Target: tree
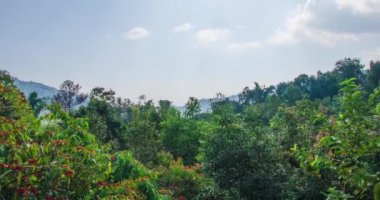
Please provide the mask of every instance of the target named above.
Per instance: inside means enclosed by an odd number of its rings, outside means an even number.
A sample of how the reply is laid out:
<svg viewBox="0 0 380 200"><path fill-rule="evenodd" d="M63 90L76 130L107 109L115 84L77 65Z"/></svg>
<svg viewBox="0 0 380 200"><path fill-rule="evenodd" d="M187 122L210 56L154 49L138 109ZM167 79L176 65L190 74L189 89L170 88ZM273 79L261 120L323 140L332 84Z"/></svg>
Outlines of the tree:
<svg viewBox="0 0 380 200"><path fill-rule="evenodd" d="M169 115L169 113L173 111L172 103L168 100L159 100L158 104L159 104L158 110L161 120L165 120Z"/></svg>
<svg viewBox="0 0 380 200"><path fill-rule="evenodd" d="M343 82L339 97L340 107L340 111L336 114L336 118L330 119L329 126L321 128L320 133L313 147L301 147L301 145L295 145L293 149L295 155L304 169L311 172L318 177L325 181L329 188L326 193L328 199L345 199L349 198L358 199L369 199L373 196L372 189L375 183L380 179L379 174L379 165L378 156L380 152L380 137L378 133L379 125L380 104L379 103L380 89L376 89L372 95L366 100L359 86L355 83L357 79L353 78Z"/></svg>
<svg viewBox="0 0 380 200"><path fill-rule="evenodd" d="M270 135L265 132L256 132L256 130L251 130L251 124L245 124L233 110L230 104L224 104L218 108L215 114L216 123L212 133L207 137L203 147L204 163L206 172L209 176L213 177L216 182L222 189L227 190L238 191L239 197L234 199L279 199L283 193L281 185L285 181L283 175L281 166L277 156L276 145ZM261 121L259 119L254 121Z"/></svg>
<svg viewBox="0 0 380 200"><path fill-rule="evenodd" d="M103 88L98 87L91 90L90 101L86 107L81 107L73 114L77 117L87 117L89 121L89 128L92 133L97 136L100 141L104 143L111 143L113 150L119 149L125 147L125 140L126 124L123 118L123 114L121 109L115 103L115 92L111 90L106 90Z"/></svg>
<svg viewBox="0 0 380 200"><path fill-rule="evenodd" d="M191 165L196 163L197 161L196 157L198 156L201 144L202 136L206 136L209 126L209 124L205 122L199 121L193 118L185 118L180 115L178 111L172 113L160 124L162 128L162 142L166 150L173 154L177 158L181 157L185 165Z"/></svg>
<svg viewBox="0 0 380 200"><path fill-rule="evenodd" d="M375 61L377 62L371 61L370 64L370 68L368 72L368 78L370 82L372 90L373 89L380 85L380 61Z"/></svg>
<svg viewBox="0 0 380 200"><path fill-rule="evenodd" d="M11 87L15 87L13 79L9 73L9 72L4 70L0 70L0 79L1 83L5 86Z"/></svg>
<svg viewBox="0 0 380 200"><path fill-rule="evenodd" d="M335 67L333 71L333 73L337 75L338 81L339 83L347 79L353 78L357 78L357 81L359 81L359 83L363 83L364 79L364 76L363 71L364 65L360 63L360 60L356 58L345 58L342 60L340 60L336 62Z"/></svg>
<svg viewBox="0 0 380 200"><path fill-rule="evenodd" d="M320 71L318 71L316 76L315 81L312 80L310 95L310 99L314 100L315 99L322 99L328 97L332 97L338 94L339 88L339 84L338 79L335 73L331 72L327 72L323 73Z"/></svg>
<svg viewBox="0 0 380 200"><path fill-rule="evenodd" d="M148 170L132 157L130 153L121 152L115 155L111 155L107 151L88 130L87 120L83 118L73 118L56 104L49 106L50 112L40 119L35 117L21 92L16 89L9 77L2 78L0 72L0 98L5 100L9 106L11 115L4 115L2 100L0 103L0 199L116 199L149 199L156 200L166 198L157 189Z"/></svg>
<svg viewBox="0 0 380 200"><path fill-rule="evenodd" d="M73 81L67 80L62 83L58 92L53 98L53 101L58 103L61 105L64 110L68 111L70 110L77 105L81 104L82 103L86 100L88 96L86 94L82 93L79 92L81 88L80 84L75 84Z"/></svg>
<svg viewBox="0 0 380 200"><path fill-rule="evenodd" d="M132 106L132 110L131 121L127 125L127 130L125 136L126 144L126 148L132 151L137 159L145 164L151 165L154 161L157 155L162 149L162 147L159 123L160 125L160 116L151 100L149 100L143 104L137 105Z"/></svg>
<svg viewBox="0 0 380 200"><path fill-rule="evenodd" d="M296 101L301 99L304 98L303 94L300 88L296 86L293 84L292 84L288 86L282 96L283 100L289 105L295 105Z"/></svg>
<svg viewBox="0 0 380 200"><path fill-rule="evenodd" d="M104 101L110 103L115 103L115 93L114 91L110 89L111 90L105 90L105 88L101 87L97 87L93 89L92 90L90 96L91 98Z"/></svg>
<svg viewBox="0 0 380 200"><path fill-rule="evenodd" d="M302 92L304 96L310 97L311 89L312 89L312 85L315 81L315 77L313 76L309 76L305 74L301 74L296 78L294 80L294 85L298 87Z"/></svg>
<svg viewBox="0 0 380 200"><path fill-rule="evenodd" d="M289 85L291 83L282 82L278 84L277 83L275 91L278 96L282 96L282 95L286 90L286 89Z"/></svg>
<svg viewBox="0 0 380 200"><path fill-rule="evenodd" d="M201 110L199 101L198 99L194 97L190 97L188 101L185 106L186 108L185 112L185 116L191 118L195 116L195 115L200 113Z"/></svg>
<svg viewBox="0 0 380 200"><path fill-rule="evenodd" d="M273 92L274 88L274 86L267 87L263 86L264 87L260 86L257 82L254 82L255 86L252 90L247 87L244 88L242 93L240 94L239 95L239 102L244 106L255 103L260 103L264 102L267 96Z"/></svg>
<svg viewBox="0 0 380 200"><path fill-rule="evenodd" d="M14 110L12 107L12 102L8 99L7 99L5 95L4 95L6 91L1 90L0 95L0 116L9 117L13 119L16 119L20 117L20 115L16 112L14 112ZM5 88L12 88L14 93L20 92L14 89L17 87L15 86L12 78L8 72L6 71L0 70L0 82L4 87ZM20 98L21 100L19 101L22 101L22 98ZM20 95L21 97L21 92Z"/></svg>
<svg viewBox="0 0 380 200"><path fill-rule="evenodd" d="M35 116L38 116L43 108L47 105L46 104L42 98L38 98L38 94L35 92L33 92L29 94L28 101L32 109Z"/></svg>

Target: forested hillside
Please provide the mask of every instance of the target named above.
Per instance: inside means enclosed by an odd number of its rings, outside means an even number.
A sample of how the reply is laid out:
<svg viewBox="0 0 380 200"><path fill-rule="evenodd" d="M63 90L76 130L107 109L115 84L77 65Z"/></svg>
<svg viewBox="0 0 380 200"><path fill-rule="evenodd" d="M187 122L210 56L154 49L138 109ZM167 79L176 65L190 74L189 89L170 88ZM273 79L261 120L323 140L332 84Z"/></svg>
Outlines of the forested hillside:
<svg viewBox="0 0 380 200"><path fill-rule="evenodd" d="M63 83L51 102L47 102L33 92L27 98L19 91L7 71L0 71L0 199L195 199L217 200L228 199L380 199L380 61L370 63L369 70L357 59L345 58L336 62L331 71L318 73L314 76L303 74L290 81L271 86L264 86L254 82L252 86L243 89L237 101L230 99L221 94L210 100L211 113L202 113L198 99L190 97L183 113L174 108L169 100L160 100L157 105L142 96L137 103L117 96L114 91L99 87L93 89L90 94L80 93L81 86L69 80ZM77 109L72 109L87 100L88 104Z"/></svg>
<svg viewBox="0 0 380 200"><path fill-rule="evenodd" d="M35 92L41 97L48 99L52 97L57 93L57 89L53 88L43 84L30 81L27 82L25 81L20 80L16 78L14 79L14 83L17 87L20 90L27 96L28 96L33 92Z"/></svg>

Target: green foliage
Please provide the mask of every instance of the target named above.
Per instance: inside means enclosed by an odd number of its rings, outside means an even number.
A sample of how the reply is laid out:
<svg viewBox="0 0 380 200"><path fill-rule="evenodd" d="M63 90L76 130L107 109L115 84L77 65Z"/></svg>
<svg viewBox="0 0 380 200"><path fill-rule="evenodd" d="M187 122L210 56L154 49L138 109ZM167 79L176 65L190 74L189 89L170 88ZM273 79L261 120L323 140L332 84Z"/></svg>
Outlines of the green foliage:
<svg viewBox="0 0 380 200"><path fill-rule="evenodd" d="M156 166L155 171L157 175L157 182L160 188L160 192L164 194L168 194L176 199L208 199L212 200L225 199L231 199L228 193L222 190L215 184L213 180L207 177L201 173L201 168L202 168L200 164L196 164L192 166L185 166L181 159L174 160L170 153L164 152L160 152L160 159Z"/></svg>
<svg viewBox="0 0 380 200"><path fill-rule="evenodd" d="M318 140L312 148L293 149L297 158L299 159L305 169L312 171L315 175L322 178L331 180L328 197L332 199L336 199L338 194L345 196L349 195L359 199L366 199L373 195L371 189L375 182L379 180L379 174L371 163L372 160L376 159L376 155L380 152L380 147L379 145L380 137L377 133L374 125L379 123L377 115L372 110L376 108L377 103L378 92L375 92L368 101L365 101L363 94L355 83L355 79L350 79L343 82L342 85L340 100L340 112L337 119L330 121L330 127L325 130L326 134Z"/></svg>
<svg viewBox="0 0 380 200"><path fill-rule="evenodd" d="M45 106L46 106L46 104L42 98L38 98L38 94L35 92L33 92L29 95L28 100L29 104L31 107L35 116L37 117Z"/></svg>
<svg viewBox="0 0 380 200"><path fill-rule="evenodd" d="M255 86L252 90L247 87L244 88L242 93L240 94L239 95L239 100L242 105L245 106L249 105L254 103L255 104L264 102L268 95L274 90L274 86L267 87L263 86L264 87L260 86L257 82L254 82Z"/></svg>
<svg viewBox="0 0 380 200"><path fill-rule="evenodd" d="M79 92L81 88L80 84L75 84L73 81L67 80L62 83L58 92L53 98L53 101L61 105L62 108L67 111L71 110L73 108L78 105L82 103L87 99L87 95Z"/></svg>
<svg viewBox="0 0 380 200"><path fill-rule="evenodd" d="M300 88L292 84L290 85L289 85L281 96L288 105L294 105L296 102L304 97L302 92Z"/></svg>
<svg viewBox="0 0 380 200"><path fill-rule="evenodd" d="M143 105L132 106L132 117L131 121L127 125L127 131L125 137L126 143L126 147L132 151L138 160L146 164L153 162L156 158L158 152L162 151L162 146L160 142L160 137L159 124L160 120L159 115L157 111L151 102L148 102Z"/></svg>
<svg viewBox="0 0 380 200"><path fill-rule="evenodd" d="M244 88L238 101L232 100L219 93L216 97L210 100L212 112L200 113L199 100L190 97L183 114L174 108L169 100L162 100L156 105L142 95L137 105L127 99L117 98L114 91L99 87L92 90L89 103L78 109L71 109L86 97L79 94L80 86L69 81L62 85L60 92L56 97L56 102L47 107L48 113L37 118L43 104L36 94L32 94L27 102L21 92L17 90L10 75L4 71L0 71L0 199L7 199L201 199L379 199L380 161L380 88L375 89L378 84L378 62L372 64L366 72L358 59L346 58L337 62L334 70L329 72L318 72L316 76L301 75L289 82L267 87L255 83L254 89Z"/></svg>
<svg viewBox="0 0 380 200"><path fill-rule="evenodd" d="M336 66L334 70L333 71L336 75L339 83L340 82L341 82L351 78L357 78L357 81L362 82L364 78L364 74L363 74L362 70L364 67L365 66L361 64L359 59L353 58L345 58L342 60L340 60L336 62L335 66Z"/></svg>
<svg viewBox="0 0 380 200"><path fill-rule="evenodd" d="M380 61L376 61L376 62L371 61L370 64L370 68L368 72L369 86L372 90L373 89L379 86L380 82Z"/></svg>
<svg viewBox="0 0 380 200"><path fill-rule="evenodd" d="M270 125L273 131L277 134L278 140L281 145L285 151L289 150L295 144L310 147L315 139L318 133L318 129L327 122L326 117L323 112L324 110L323 106L318 103L320 102L314 102L307 100L302 100L297 102L295 106L289 107L283 106L279 108L277 114L270 120Z"/></svg>
<svg viewBox="0 0 380 200"><path fill-rule="evenodd" d="M209 125L208 123L198 121L198 120L186 118L181 117L178 113L167 117L166 121L161 122L162 132L162 142L166 150L170 152L177 158L181 157L183 160L185 165L192 165L198 162L196 158L199 154L201 143L202 140L207 133Z"/></svg>
<svg viewBox="0 0 380 200"><path fill-rule="evenodd" d="M326 200L341 200L354 199L354 196L347 194L346 195L343 191L339 190L336 190L336 188L332 187L328 189L327 194L324 194L327 196Z"/></svg>
<svg viewBox="0 0 380 200"><path fill-rule="evenodd" d="M121 111L115 106L109 103L105 100L99 99L92 96L89 103L86 107L82 107L77 110L74 114L74 116L79 117L84 117L88 118L90 132L96 136L101 142L106 143L112 143L113 149L119 149L125 147L124 140L124 135L126 131L126 127L121 116ZM111 96L106 98L112 98Z"/></svg>
<svg viewBox="0 0 380 200"><path fill-rule="evenodd" d="M147 171L144 166L133 158L132 153L128 152L119 152L114 156L115 162L114 160L112 172L111 174L113 178L112 179L116 182L123 180L130 179L134 179L145 176L149 176L148 175Z"/></svg>
<svg viewBox="0 0 380 200"><path fill-rule="evenodd" d="M374 190L374 200L380 200L380 183L379 181L376 185L375 183Z"/></svg>
<svg viewBox="0 0 380 200"><path fill-rule="evenodd" d="M232 111L230 106L226 105L220 108L216 117L217 128L215 128L213 133L207 138L203 148L204 150L204 158L206 173L210 175L222 189L227 190L235 188L241 198L252 199L279 198L282 193L281 185L284 181L283 171L279 161L273 135L265 133L265 129L256 129L250 130L251 124L246 124Z"/></svg>
<svg viewBox="0 0 380 200"><path fill-rule="evenodd" d="M118 196L127 194L136 197L131 199L159 199L160 195L150 181L142 178L134 180L137 175L144 176L145 172L136 173L134 169L129 171L131 174L122 173L123 176L117 178L122 182L115 182L111 179L115 173L131 166L143 170L132 164L138 163L130 156L126 162L125 156L117 156L114 164L112 164L112 157L105 148L98 144L95 137L88 132L88 125L85 119L74 119L54 104L49 108L51 112L40 119L36 119L26 101L11 84L4 84L0 81L0 90L3 98L10 103L11 112L0 116L1 141L0 146L0 194L2 198L9 199L27 198L36 199L71 198L76 199L101 197ZM117 188L111 193L104 192L108 186ZM120 162L126 167L120 168ZM130 188L124 186L131 186Z"/></svg>
<svg viewBox="0 0 380 200"><path fill-rule="evenodd" d="M200 113L201 109L200 108L200 104L198 99L194 97L190 97L188 101L185 106L186 107L185 116L191 118L195 116L195 115Z"/></svg>

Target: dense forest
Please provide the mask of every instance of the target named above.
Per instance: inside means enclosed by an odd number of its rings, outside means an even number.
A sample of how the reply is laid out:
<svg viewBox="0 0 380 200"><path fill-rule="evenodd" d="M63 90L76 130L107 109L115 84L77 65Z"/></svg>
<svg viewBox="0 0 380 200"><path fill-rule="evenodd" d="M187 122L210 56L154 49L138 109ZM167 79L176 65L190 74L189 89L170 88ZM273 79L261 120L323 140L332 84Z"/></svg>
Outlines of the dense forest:
<svg viewBox="0 0 380 200"><path fill-rule="evenodd" d="M48 102L34 93L26 97L17 89L10 74L5 71L0 71L0 199L179 199L204 199L208 200L233 199L380 199L380 87L380 61L370 63L370 67L366 70L359 59L345 58L336 62L332 71L324 72L318 71L316 75L300 75L290 82L283 82L273 86L264 86L257 83L242 90L238 101L234 101L221 94L210 100L212 112L201 113L198 99L190 96L184 112L179 111L167 100L160 100L157 105L143 96L136 103L116 96L115 92L101 87L94 88L90 94L81 93L79 85L72 81L65 81L53 99Z"/></svg>

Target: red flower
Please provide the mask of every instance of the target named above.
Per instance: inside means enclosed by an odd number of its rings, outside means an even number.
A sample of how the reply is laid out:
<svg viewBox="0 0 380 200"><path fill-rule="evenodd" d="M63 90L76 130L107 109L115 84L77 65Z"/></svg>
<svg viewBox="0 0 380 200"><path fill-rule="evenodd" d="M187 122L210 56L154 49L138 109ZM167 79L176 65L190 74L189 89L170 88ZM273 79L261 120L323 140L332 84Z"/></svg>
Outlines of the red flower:
<svg viewBox="0 0 380 200"><path fill-rule="evenodd" d="M30 190L30 186L26 187L21 187L17 190L19 194L20 194L28 199L30 193L29 188Z"/></svg>
<svg viewBox="0 0 380 200"><path fill-rule="evenodd" d="M65 173L66 176L68 177L72 177L74 175L74 171L70 170L67 170Z"/></svg>
<svg viewBox="0 0 380 200"><path fill-rule="evenodd" d="M52 140L52 143L56 145L61 145L66 144L66 141L62 140Z"/></svg>
<svg viewBox="0 0 380 200"><path fill-rule="evenodd" d="M31 187L31 192L36 196L38 193L39 192L37 188L33 187Z"/></svg>
<svg viewBox="0 0 380 200"><path fill-rule="evenodd" d="M29 165L36 165L38 161L34 159L30 159L27 161Z"/></svg>
<svg viewBox="0 0 380 200"><path fill-rule="evenodd" d="M100 187L106 186L108 184L104 181L99 181L98 183L97 181L97 186Z"/></svg>
<svg viewBox="0 0 380 200"><path fill-rule="evenodd" d="M21 171L25 170L25 167L23 166L16 166L13 168L17 171Z"/></svg>
<svg viewBox="0 0 380 200"><path fill-rule="evenodd" d="M42 172L39 172L35 174L36 177L41 178L43 176Z"/></svg>
<svg viewBox="0 0 380 200"><path fill-rule="evenodd" d="M21 187L16 191L19 191L17 192L21 194L25 193L26 189L25 191L25 188Z"/></svg>
<svg viewBox="0 0 380 200"><path fill-rule="evenodd" d="M9 132L5 131L0 131L0 136L5 136L9 134Z"/></svg>

